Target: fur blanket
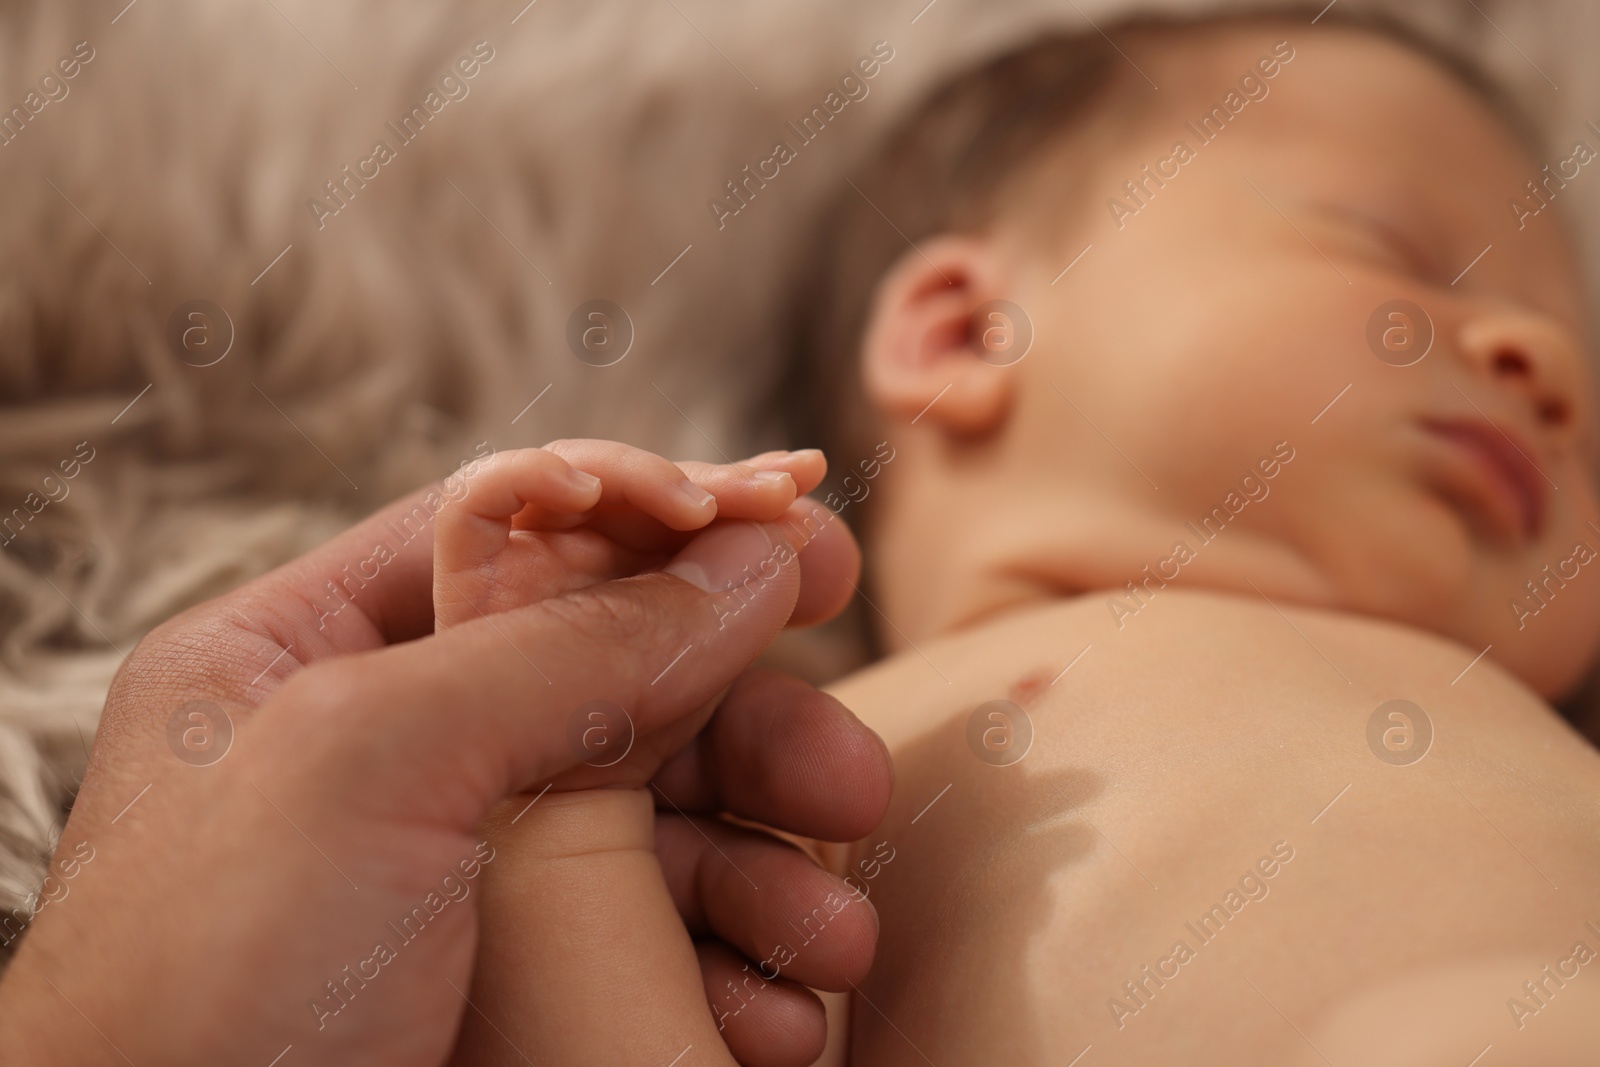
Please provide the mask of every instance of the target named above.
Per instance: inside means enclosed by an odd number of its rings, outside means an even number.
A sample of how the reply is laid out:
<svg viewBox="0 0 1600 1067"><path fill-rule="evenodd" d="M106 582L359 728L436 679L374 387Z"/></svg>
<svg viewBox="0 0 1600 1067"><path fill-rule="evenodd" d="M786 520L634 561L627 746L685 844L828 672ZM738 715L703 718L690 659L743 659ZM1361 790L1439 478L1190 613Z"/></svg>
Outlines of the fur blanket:
<svg viewBox="0 0 1600 1067"><path fill-rule="evenodd" d="M616 436L681 457L719 458L777 445L768 404L782 345L773 327L796 252L843 169L941 71L1043 25L1083 29L1132 6L1118 1L906 0L870 5L833 0L724 6L707 0L455 0L438 4L273 0L166 0L144 3L24 0L0 9L0 458L0 916L27 915L84 765L111 672L151 625L304 551L395 495L450 469L481 440L506 449L571 435ZM1404 15L1477 52L1519 93L1558 146L1569 146L1596 111L1600 70L1581 50L1600 27L1600 12L1579 0L1394 2ZM735 214L727 188L879 42L893 54L877 77ZM632 326L627 358L606 367L574 358L568 324L582 303L600 298L621 306ZM1600 179L1575 182L1567 204L1595 236ZM814 676L840 670L851 650L837 646L809 659Z"/></svg>

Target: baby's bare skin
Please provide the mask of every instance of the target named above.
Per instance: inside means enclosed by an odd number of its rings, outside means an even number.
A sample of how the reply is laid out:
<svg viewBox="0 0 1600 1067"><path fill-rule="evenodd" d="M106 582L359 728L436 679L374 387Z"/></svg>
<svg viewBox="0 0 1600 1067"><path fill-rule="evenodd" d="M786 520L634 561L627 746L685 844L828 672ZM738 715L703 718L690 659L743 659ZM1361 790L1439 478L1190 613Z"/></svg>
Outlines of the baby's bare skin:
<svg viewBox="0 0 1600 1067"><path fill-rule="evenodd" d="M874 490L868 571L891 660L836 684L833 692L886 738L897 764L897 801L880 831L834 862L869 887L883 924L875 969L836 1019L830 1064L1391 1064L1395 1067L1592 1063L1600 1032L1600 757L1550 709L1592 669L1600 636L1600 583L1579 570L1600 533L1589 318L1568 244L1553 219L1519 228L1505 201L1538 167L1482 99L1422 54L1375 34L1269 20L1117 35L1124 92L1016 177L985 224L924 235L880 279L860 355L865 393L899 459ZM1133 197L1134 182L1251 69L1257 98L1181 172ZM975 355L972 326L998 298L1025 309L1033 337L1027 357L998 368ZM1400 367L1364 333L1397 298L1424 310L1433 330L1427 355ZM1007 767L980 759L1007 724L973 712L994 699L1021 704L1037 731L1026 757ZM1426 755L1409 766L1388 751L1425 713L1435 733ZM1401 719L1368 720L1392 699L1422 708Z"/></svg>
<svg viewBox="0 0 1600 1067"><path fill-rule="evenodd" d="M1271 607L1265 600L1170 590L1118 630L1101 595L1038 606L888 660L831 690L885 738L897 758L897 799L880 830L835 867L843 873L887 840L895 855L868 884L883 924L878 959L854 1009L852 1062L869 1064L1066 1063L1090 1045L1082 1063L1466 1064L1492 1043L1494 1063L1587 1064L1600 1037L1600 965L1571 962L1577 942L1600 952L1600 756L1540 699L1496 665L1464 647L1410 628L1350 615ZM1424 709L1435 734L1424 758L1406 766L1383 761L1368 746L1367 721L1380 703L1405 699ZM1025 757L1006 767L981 759L966 738L972 710L996 698L1021 705L1036 732ZM1218 933L1197 924L1251 873ZM1543 1006L1522 987L1544 982Z"/></svg>

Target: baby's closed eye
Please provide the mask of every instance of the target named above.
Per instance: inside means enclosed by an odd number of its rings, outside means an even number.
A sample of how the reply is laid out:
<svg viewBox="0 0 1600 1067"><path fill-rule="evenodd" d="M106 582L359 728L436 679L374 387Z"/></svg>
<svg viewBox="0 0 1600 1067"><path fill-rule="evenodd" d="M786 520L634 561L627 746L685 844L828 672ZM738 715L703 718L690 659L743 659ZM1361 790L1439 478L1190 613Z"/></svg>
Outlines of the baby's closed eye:
<svg viewBox="0 0 1600 1067"><path fill-rule="evenodd" d="M1447 284L1450 280L1441 264L1444 258L1434 243L1406 225L1392 221L1385 210L1339 204L1326 204L1315 209L1322 225L1337 245L1366 261L1389 267L1418 280L1432 284Z"/></svg>

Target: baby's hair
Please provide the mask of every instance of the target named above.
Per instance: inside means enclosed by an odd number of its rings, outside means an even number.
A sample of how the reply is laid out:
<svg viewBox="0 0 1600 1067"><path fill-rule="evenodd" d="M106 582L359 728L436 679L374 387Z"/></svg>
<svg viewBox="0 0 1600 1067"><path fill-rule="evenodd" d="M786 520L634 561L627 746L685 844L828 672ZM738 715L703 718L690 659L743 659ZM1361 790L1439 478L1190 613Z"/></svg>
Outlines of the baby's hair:
<svg viewBox="0 0 1600 1067"><path fill-rule="evenodd" d="M1130 32L1172 33L1252 22L1308 27L1318 8L1276 8L1194 18L1140 16L1107 27L1109 35L1052 33L985 60L947 79L899 121L841 189L818 231L818 240L795 295L791 357L778 401L788 417L791 437L822 445L835 466L843 468L872 453L874 420L859 385L860 346L876 284L913 243L941 233L978 233L995 221L1005 200L1035 165L1099 118L1134 119L1150 89L1109 39ZM1538 147L1531 125L1504 92L1473 63L1389 17L1333 11L1318 23L1367 31L1402 44L1432 60L1485 103L1523 143ZM858 507L850 517L859 530L870 511ZM1061 221L1045 219L1041 228L1050 233ZM879 208L889 213L893 227L878 215Z"/></svg>

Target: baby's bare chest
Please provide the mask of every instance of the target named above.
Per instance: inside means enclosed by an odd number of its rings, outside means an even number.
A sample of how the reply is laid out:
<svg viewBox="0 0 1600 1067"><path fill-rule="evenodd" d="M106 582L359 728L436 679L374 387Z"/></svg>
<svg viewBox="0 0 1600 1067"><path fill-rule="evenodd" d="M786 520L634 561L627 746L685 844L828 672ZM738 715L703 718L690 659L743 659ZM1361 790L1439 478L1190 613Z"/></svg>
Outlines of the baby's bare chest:
<svg viewBox="0 0 1600 1067"><path fill-rule="evenodd" d="M1113 1042L1130 1063L1198 1049L1224 1035L1238 1055L1266 1054L1273 1042L1268 1025L1215 1027L1208 1018L1252 1018L1252 980L1309 1021L1354 990L1453 955L1533 958L1541 948L1570 947L1591 919L1578 904L1600 892L1600 761L1533 696L1492 670L1458 680L1449 645L1337 620L1285 619L1195 597L1131 637L1068 605L922 648L833 690L887 739L896 758L897 797L889 819L850 861L889 848L895 857L869 885L884 927L879 962L866 992L898 1025L958 1054L1008 1018L1009 1063L1072 1055L1091 1041ZM947 1010L954 990L965 990L962 1012Z"/></svg>

